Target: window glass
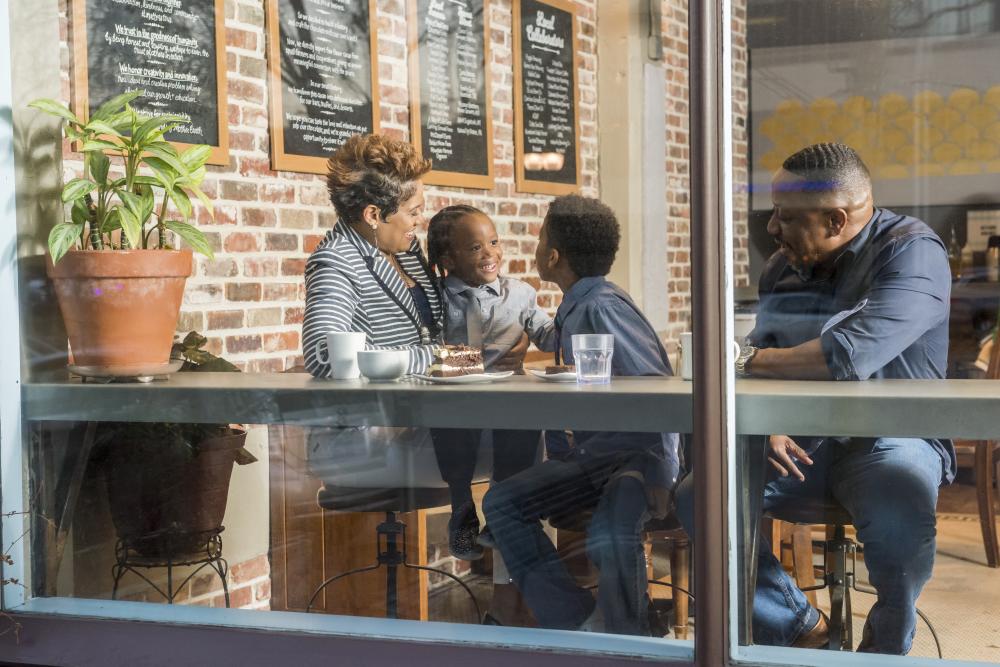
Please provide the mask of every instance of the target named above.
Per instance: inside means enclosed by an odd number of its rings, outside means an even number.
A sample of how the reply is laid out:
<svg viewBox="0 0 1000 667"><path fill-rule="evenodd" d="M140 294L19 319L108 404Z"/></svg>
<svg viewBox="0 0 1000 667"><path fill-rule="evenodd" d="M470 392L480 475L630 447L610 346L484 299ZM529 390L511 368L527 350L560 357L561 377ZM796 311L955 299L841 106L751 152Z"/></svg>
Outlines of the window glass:
<svg viewBox="0 0 1000 667"><path fill-rule="evenodd" d="M976 396L989 396L999 367L994 344L1000 288L997 266L997 95L997 4L993 2L818 2L750 0L733 4L732 101L736 128L732 137L734 334L741 347L736 363L735 526L733 597L739 656L757 661L808 660L794 650L812 648L992 662L993 591L981 582L998 561L993 499L992 426Z"/></svg>
<svg viewBox="0 0 1000 667"><path fill-rule="evenodd" d="M17 122L35 128L16 168L50 184L19 209L24 433L2 446L23 453L25 476L4 498L24 497L27 535L11 553L29 610L238 625L251 622L224 609L296 612L277 621L283 628L385 634L390 625L360 625L343 617L398 618L417 622L394 632L405 638L453 640L455 629L427 622L486 626L461 635L465 641L690 660L693 651L692 546L671 505L674 487L687 468L684 433L690 430L690 383L676 376L691 361L686 14L681 5L552 0L353 3L333 20L317 0L290 14L286 2L220 3L218 33L205 27L141 52L143 68L113 59L150 35L149 20L168 32L198 13L170 9L152 17L121 5L106 34L96 29L110 17L96 2L57 18L63 58L44 75L20 75ZM117 83L146 94L100 106ZM64 223L54 229L42 206L57 209L61 191ZM39 160L36 149L61 152L61 160ZM150 124L149 113L182 113ZM187 147L203 131L207 148ZM213 47L224 71L211 71Z"/></svg>

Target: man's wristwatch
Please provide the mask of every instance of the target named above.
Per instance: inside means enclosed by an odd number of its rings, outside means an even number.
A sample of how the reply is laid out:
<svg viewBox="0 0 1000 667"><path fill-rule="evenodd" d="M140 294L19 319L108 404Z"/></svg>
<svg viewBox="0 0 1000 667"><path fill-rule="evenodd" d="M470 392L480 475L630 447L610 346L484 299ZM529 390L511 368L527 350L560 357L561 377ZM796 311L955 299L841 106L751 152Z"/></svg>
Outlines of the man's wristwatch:
<svg viewBox="0 0 1000 667"><path fill-rule="evenodd" d="M734 363L736 376L739 377L750 377L750 365L759 348L749 345L744 345L740 347L740 352Z"/></svg>

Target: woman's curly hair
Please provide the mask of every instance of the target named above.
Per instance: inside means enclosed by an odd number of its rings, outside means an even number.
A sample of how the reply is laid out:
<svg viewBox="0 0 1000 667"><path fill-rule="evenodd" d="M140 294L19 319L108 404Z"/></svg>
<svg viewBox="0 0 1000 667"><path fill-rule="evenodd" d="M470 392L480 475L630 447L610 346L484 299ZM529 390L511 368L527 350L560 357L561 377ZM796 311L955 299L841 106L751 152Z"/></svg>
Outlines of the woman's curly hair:
<svg viewBox="0 0 1000 667"><path fill-rule="evenodd" d="M395 213L400 205L414 194L417 181L431 169L431 161L421 157L410 143L377 134L351 136L329 159L327 183L331 201L340 219L350 222L360 222L365 207L375 204L384 218Z"/></svg>

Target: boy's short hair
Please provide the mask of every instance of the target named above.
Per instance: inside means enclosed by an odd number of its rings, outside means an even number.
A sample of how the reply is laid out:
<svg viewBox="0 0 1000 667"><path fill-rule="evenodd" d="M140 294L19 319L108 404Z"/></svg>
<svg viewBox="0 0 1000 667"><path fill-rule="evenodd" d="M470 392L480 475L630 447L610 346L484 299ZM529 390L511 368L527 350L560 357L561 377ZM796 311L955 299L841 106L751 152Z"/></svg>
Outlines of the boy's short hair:
<svg viewBox="0 0 1000 667"><path fill-rule="evenodd" d="M614 212L600 200L576 195L566 195L554 199L549 206L545 219L548 245L566 257L570 267L578 277L604 276L609 273L617 252L620 240L620 227Z"/></svg>

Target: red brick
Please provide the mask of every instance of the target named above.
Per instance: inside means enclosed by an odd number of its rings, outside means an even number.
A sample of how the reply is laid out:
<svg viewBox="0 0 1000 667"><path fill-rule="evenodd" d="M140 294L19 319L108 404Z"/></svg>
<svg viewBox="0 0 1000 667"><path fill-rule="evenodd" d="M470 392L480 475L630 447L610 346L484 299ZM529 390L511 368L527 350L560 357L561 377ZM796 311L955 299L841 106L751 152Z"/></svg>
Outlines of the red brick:
<svg viewBox="0 0 1000 667"><path fill-rule="evenodd" d="M304 275L306 260L305 258L288 258L281 261L281 274L287 276L302 276Z"/></svg>
<svg viewBox="0 0 1000 667"><path fill-rule="evenodd" d="M249 31L232 28L226 28L226 45L251 51L255 51L257 47L257 35Z"/></svg>
<svg viewBox="0 0 1000 667"><path fill-rule="evenodd" d="M229 77L228 80L228 90L230 99L241 100L257 104L264 104L264 90L262 84L246 80Z"/></svg>
<svg viewBox="0 0 1000 667"><path fill-rule="evenodd" d="M247 372L256 373L276 373L284 371L284 364L282 360L277 358L258 359L251 360L247 366Z"/></svg>
<svg viewBox="0 0 1000 667"><path fill-rule="evenodd" d="M306 205L319 206L330 205L330 199L326 187L320 184L315 186L308 187L302 186L299 191L299 202Z"/></svg>
<svg viewBox="0 0 1000 667"><path fill-rule="evenodd" d="M316 248L325 238L325 233L320 235L305 235L303 238L303 242L302 247L304 252L312 253Z"/></svg>
<svg viewBox="0 0 1000 667"><path fill-rule="evenodd" d="M249 132L233 130L229 134L230 149L237 150L250 151L254 149L256 137L253 133Z"/></svg>
<svg viewBox="0 0 1000 667"><path fill-rule="evenodd" d="M240 156L238 158L239 172L243 175L253 177L268 177L273 178L277 174L271 169L271 165L269 159L257 157Z"/></svg>
<svg viewBox="0 0 1000 667"><path fill-rule="evenodd" d="M298 299L298 284L294 283L268 283L263 285L263 300L268 301L293 301Z"/></svg>
<svg viewBox="0 0 1000 667"><path fill-rule="evenodd" d="M224 244L226 252L251 252L256 251L260 248L255 234L244 232L234 232L226 236Z"/></svg>
<svg viewBox="0 0 1000 667"><path fill-rule="evenodd" d="M253 327L274 326L282 323L282 315L281 308L277 307L254 309L247 311L248 321L248 327Z"/></svg>
<svg viewBox="0 0 1000 667"><path fill-rule="evenodd" d="M266 277L277 276L279 273L279 261L274 258L248 258L243 261L243 272L245 276L252 277Z"/></svg>
<svg viewBox="0 0 1000 667"><path fill-rule="evenodd" d="M300 324L303 322L304 312L304 308L286 308L284 312L284 319L283 317L284 324Z"/></svg>
<svg viewBox="0 0 1000 667"><path fill-rule="evenodd" d="M253 603L253 593L251 587L242 587L230 591L230 607L236 609L248 607Z"/></svg>
<svg viewBox="0 0 1000 667"><path fill-rule="evenodd" d="M225 286L226 300L235 302L260 301L262 289L260 283L230 283Z"/></svg>
<svg viewBox="0 0 1000 667"><path fill-rule="evenodd" d="M510 260L508 263L508 272L515 274L522 274L526 273L527 269L527 264L526 260L522 259L517 259L515 260Z"/></svg>
<svg viewBox="0 0 1000 667"><path fill-rule="evenodd" d="M244 313L240 310L232 310L230 311L214 311L208 313L208 328L209 330L242 328L244 320Z"/></svg>
<svg viewBox="0 0 1000 667"><path fill-rule="evenodd" d="M294 203L294 186L286 184L267 183L261 186L260 191L260 201L274 203Z"/></svg>
<svg viewBox="0 0 1000 667"><path fill-rule="evenodd" d="M222 199L241 201L256 201L258 198L258 189L255 183L225 180L220 182Z"/></svg>
<svg viewBox="0 0 1000 667"><path fill-rule="evenodd" d="M252 559L235 564L230 571L230 581L236 586L240 586L253 580L265 576L270 572L267 557L262 555Z"/></svg>
<svg viewBox="0 0 1000 667"><path fill-rule="evenodd" d="M225 340L227 353L233 354L260 351L262 347L261 335L253 334L251 335L227 336Z"/></svg>
<svg viewBox="0 0 1000 667"><path fill-rule="evenodd" d="M308 209L296 208L282 208L279 213L280 222L282 227L297 229L313 229L316 223L316 216L314 212Z"/></svg>
<svg viewBox="0 0 1000 667"><path fill-rule="evenodd" d="M241 211L241 218L244 225L259 227L274 227L277 223L277 217L273 208L243 208Z"/></svg>
<svg viewBox="0 0 1000 667"><path fill-rule="evenodd" d="M288 332L268 333L263 334L263 343L265 352L271 352L293 350L297 350L299 346L299 333L295 331Z"/></svg>
<svg viewBox="0 0 1000 667"><path fill-rule="evenodd" d="M237 275L238 268L235 261L231 259L218 259L214 260L206 260L203 264L203 274L212 277L231 277Z"/></svg>
<svg viewBox="0 0 1000 667"><path fill-rule="evenodd" d="M204 314L198 310L194 312L180 312L177 327L177 331L181 332L194 331L199 331L204 328Z"/></svg>
<svg viewBox="0 0 1000 667"><path fill-rule="evenodd" d="M291 251L298 250L299 246L299 236L292 234L268 233L266 236L266 250Z"/></svg>

